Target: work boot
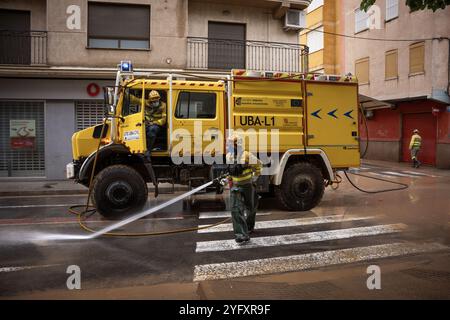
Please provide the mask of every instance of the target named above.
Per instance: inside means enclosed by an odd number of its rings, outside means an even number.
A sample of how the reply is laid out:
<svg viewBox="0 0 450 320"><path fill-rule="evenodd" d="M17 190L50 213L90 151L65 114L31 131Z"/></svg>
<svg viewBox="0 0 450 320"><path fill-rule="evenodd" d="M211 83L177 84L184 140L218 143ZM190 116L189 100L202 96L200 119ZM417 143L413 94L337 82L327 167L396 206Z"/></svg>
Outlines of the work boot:
<svg viewBox="0 0 450 320"><path fill-rule="evenodd" d="M249 241L250 239L250 237L248 236L238 235L240 236L236 236L235 241L239 244L243 244Z"/></svg>
<svg viewBox="0 0 450 320"><path fill-rule="evenodd" d="M421 162L418 160L416 160L416 168L419 168L421 166Z"/></svg>

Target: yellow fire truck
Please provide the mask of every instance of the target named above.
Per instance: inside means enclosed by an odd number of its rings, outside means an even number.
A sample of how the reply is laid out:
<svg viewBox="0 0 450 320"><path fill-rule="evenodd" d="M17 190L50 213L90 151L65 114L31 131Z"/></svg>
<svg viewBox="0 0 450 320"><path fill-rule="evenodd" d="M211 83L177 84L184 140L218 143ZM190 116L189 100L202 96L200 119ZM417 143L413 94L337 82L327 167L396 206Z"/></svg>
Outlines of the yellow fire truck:
<svg viewBox="0 0 450 320"><path fill-rule="evenodd" d="M118 68L115 87L105 88L106 117L104 123L76 132L72 138L73 161L67 165L67 176L92 189L93 202L101 215L111 218L134 211L146 203L148 195L147 183L153 182L156 188L159 181L195 186L211 180L225 171L226 141L230 129L241 136L246 150L253 152L265 163L266 174L258 180L258 191L277 198L282 208L289 210L304 211L315 207L321 200L325 187L336 181L336 170L360 166L358 118L358 86L355 77L309 74L238 70L233 70L229 76L217 79L194 76L190 74L175 74L159 75L134 72L130 62L122 62ZM151 163L146 163L142 154L146 152L146 140L144 116L145 100L151 90L156 90L167 105L167 121L151 152ZM266 154L269 160L264 160L261 154ZM213 163L206 161L208 157L214 159Z"/></svg>

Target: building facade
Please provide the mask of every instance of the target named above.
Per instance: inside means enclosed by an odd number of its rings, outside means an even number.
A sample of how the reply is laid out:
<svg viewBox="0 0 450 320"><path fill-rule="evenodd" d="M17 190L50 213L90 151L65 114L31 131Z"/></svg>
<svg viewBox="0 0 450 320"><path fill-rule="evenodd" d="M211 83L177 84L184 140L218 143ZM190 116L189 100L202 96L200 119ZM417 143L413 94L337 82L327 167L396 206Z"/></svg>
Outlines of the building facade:
<svg viewBox="0 0 450 320"><path fill-rule="evenodd" d="M366 110L368 128L369 146L367 158L394 161L411 161L408 148L413 129L419 129L423 140L422 148L419 158L423 163L443 168L450 169L450 124L449 67L450 7L433 12L429 10L411 12L403 0L377 0L375 5L366 13L359 10L360 0L343 1L344 34L352 37L343 38L345 42L339 64L345 65L345 71L358 75L360 94L388 103L390 105L374 105ZM363 125L361 138L367 137ZM366 145L363 139L362 146Z"/></svg>
<svg viewBox="0 0 450 320"><path fill-rule="evenodd" d="M336 35L344 33L343 26L343 0L313 0L306 10L306 28L300 32L300 43L309 46L309 71L318 73L333 74L340 74L345 72L344 66L340 64L342 60L344 42L342 38Z"/></svg>
<svg viewBox="0 0 450 320"><path fill-rule="evenodd" d="M0 0L0 106L0 179L27 177L51 179L64 179L65 164L71 161L71 135L76 131L100 122L103 117L102 87L113 83L117 63L123 60L132 60L136 70L149 71L184 71L223 74L234 68L296 72L301 71L301 59L303 48L299 43L298 30L295 26L295 15L310 4L311 0L251 0L247 1L229 0L103 0L96 1L79 0Z"/></svg>

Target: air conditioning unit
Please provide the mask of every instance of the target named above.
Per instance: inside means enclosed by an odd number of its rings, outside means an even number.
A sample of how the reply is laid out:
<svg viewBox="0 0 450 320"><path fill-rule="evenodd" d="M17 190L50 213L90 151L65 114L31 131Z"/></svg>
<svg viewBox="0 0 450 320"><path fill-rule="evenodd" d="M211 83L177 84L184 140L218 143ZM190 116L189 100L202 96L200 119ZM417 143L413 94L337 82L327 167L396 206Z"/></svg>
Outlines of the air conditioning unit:
<svg viewBox="0 0 450 320"><path fill-rule="evenodd" d="M284 29L288 31L293 30L300 30L306 27L306 12L303 10L294 10L290 9L285 13Z"/></svg>

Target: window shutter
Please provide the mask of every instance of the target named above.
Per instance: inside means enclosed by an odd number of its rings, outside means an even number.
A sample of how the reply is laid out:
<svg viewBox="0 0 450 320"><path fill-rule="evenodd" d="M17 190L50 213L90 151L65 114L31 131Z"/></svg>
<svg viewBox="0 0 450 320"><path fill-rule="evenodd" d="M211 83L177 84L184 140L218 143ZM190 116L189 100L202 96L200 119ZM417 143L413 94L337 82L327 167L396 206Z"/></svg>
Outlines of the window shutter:
<svg viewBox="0 0 450 320"><path fill-rule="evenodd" d="M398 77L398 51L396 50L392 50L387 52L386 51L385 62L385 78L388 79L394 78Z"/></svg>
<svg viewBox="0 0 450 320"><path fill-rule="evenodd" d="M424 72L424 61L425 49L424 42L420 42L422 43L417 43L410 46L410 74Z"/></svg>
<svg viewBox="0 0 450 320"><path fill-rule="evenodd" d="M111 39L125 39L148 40L150 36L150 6L146 5L130 5L94 3L89 3L88 22L88 34L90 38Z"/></svg>
<svg viewBox="0 0 450 320"><path fill-rule="evenodd" d="M357 77L360 84L364 84L369 83L369 58L362 58L364 59L360 59L355 62L355 73Z"/></svg>

